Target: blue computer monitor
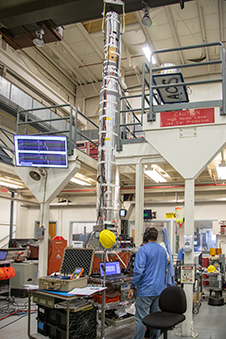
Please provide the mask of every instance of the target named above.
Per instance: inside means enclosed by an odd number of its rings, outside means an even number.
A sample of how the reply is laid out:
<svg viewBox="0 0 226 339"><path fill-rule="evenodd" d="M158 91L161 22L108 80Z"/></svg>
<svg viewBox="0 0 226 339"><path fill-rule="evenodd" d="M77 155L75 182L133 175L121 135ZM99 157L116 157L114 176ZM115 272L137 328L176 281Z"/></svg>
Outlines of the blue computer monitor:
<svg viewBox="0 0 226 339"><path fill-rule="evenodd" d="M114 262L106 262L106 276L113 275L121 274L120 262L116 261ZM103 276L104 276L104 264L102 261L100 264L99 262L100 271L100 275Z"/></svg>
<svg viewBox="0 0 226 339"><path fill-rule="evenodd" d="M14 135L15 158L15 162L16 166L23 167L35 167L58 168L68 168L67 140L66 136L54 136L32 135Z"/></svg>
<svg viewBox="0 0 226 339"><path fill-rule="evenodd" d="M7 255L7 251L0 251L0 260L5 260Z"/></svg>

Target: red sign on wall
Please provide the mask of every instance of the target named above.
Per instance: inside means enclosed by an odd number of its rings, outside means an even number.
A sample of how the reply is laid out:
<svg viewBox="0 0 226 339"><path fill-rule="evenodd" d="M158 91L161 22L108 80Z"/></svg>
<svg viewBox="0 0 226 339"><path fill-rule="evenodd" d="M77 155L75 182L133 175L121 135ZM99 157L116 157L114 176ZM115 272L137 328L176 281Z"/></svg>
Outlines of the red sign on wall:
<svg viewBox="0 0 226 339"><path fill-rule="evenodd" d="M214 108L205 108L201 109L193 109L177 111L167 112L161 112L160 115L160 127L180 126L187 125L207 124L216 122L215 121L214 112Z"/></svg>
<svg viewBox="0 0 226 339"><path fill-rule="evenodd" d="M7 188L2 186L1 188L0 186L0 192L5 193L9 192L8 191L8 189Z"/></svg>

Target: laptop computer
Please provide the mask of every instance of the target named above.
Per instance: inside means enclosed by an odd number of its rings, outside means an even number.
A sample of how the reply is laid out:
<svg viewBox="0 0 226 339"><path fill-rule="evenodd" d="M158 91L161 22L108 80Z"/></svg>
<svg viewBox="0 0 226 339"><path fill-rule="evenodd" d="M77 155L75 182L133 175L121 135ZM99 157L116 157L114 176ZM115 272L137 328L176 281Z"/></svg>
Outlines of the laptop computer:
<svg viewBox="0 0 226 339"><path fill-rule="evenodd" d="M125 274L121 274L120 262L119 261L115 261L113 262L106 262L106 279L112 279L110 280L118 279L122 279L126 277L126 275ZM100 272L100 276L103 277L104 277L104 264L102 261L100 264L99 262Z"/></svg>
<svg viewBox="0 0 226 339"><path fill-rule="evenodd" d="M6 251L0 251L0 261L5 260L8 252Z"/></svg>

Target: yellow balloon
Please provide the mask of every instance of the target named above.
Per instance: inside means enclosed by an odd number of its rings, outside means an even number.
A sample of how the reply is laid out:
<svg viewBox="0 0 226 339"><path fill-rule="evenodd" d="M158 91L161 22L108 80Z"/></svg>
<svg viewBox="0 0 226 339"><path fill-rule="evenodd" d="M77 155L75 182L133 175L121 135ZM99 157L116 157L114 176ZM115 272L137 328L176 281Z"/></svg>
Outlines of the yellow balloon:
<svg viewBox="0 0 226 339"><path fill-rule="evenodd" d="M101 231L99 237L100 242L104 248L108 249L112 247L114 245L116 238L114 233L109 230L105 229Z"/></svg>

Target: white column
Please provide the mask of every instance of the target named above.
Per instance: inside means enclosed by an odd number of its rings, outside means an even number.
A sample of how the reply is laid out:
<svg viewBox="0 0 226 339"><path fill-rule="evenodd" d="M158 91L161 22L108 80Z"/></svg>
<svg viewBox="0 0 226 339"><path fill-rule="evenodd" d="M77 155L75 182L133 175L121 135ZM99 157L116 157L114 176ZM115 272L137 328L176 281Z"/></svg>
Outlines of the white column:
<svg viewBox="0 0 226 339"><path fill-rule="evenodd" d="M39 245L39 262L38 266L39 276L42 277L47 275L48 261L48 248L49 228L49 203L47 203L45 202L40 204L40 220L41 222L43 220L43 225L42 225L40 221L40 227L41 226L45 225L44 226L46 227L44 238L43 240L40 240Z"/></svg>
<svg viewBox="0 0 226 339"><path fill-rule="evenodd" d="M194 235L194 179L186 179L185 182L185 220L184 235ZM193 330L193 284L184 284L184 290L186 295L187 301L187 305L186 320L182 324L182 336L188 336L188 337L192 336ZM192 252L184 252L184 264L190 264L194 263L194 246L192 246Z"/></svg>
<svg viewBox="0 0 226 339"><path fill-rule="evenodd" d="M136 166L136 177L135 198L135 242L136 246L138 246L142 243L143 225L143 219L144 199L144 180L143 165L140 161Z"/></svg>

